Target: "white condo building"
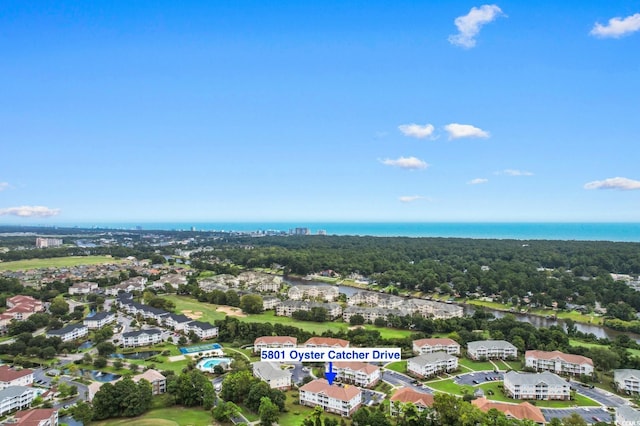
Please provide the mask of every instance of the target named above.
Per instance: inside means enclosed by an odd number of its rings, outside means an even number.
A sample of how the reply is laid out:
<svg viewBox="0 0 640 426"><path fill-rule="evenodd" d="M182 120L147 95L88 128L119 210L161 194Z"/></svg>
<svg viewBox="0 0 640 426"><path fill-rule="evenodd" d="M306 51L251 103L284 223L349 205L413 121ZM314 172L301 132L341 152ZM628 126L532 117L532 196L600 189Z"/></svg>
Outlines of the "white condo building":
<svg viewBox="0 0 640 426"><path fill-rule="evenodd" d="M467 342L467 353L470 358L475 360L484 359L504 359L517 357L517 348L512 344L503 340L486 340L482 341Z"/></svg>
<svg viewBox="0 0 640 426"><path fill-rule="evenodd" d="M333 362L333 371L337 374L336 379L347 384L353 384L360 387L365 387L369 388L374 386L381 380L381 372L380 368L374 365L363 362Z"/></svg>
<svg viewBox="0 0 640 426"><path fill-rule="evenodd" d="M443 372L450 372L456 370L458 367L458 358L445 352L434 352L421 355L407 360L407 371L412 374L421 378L430 377Z"/></svg>
<svg viewBox="0 0 640 426"><path fill-rule="evenodd" d="M525 353L525 363L526 367L530 367L539 371L550 371L559 374L584 375L592 375L594 371L594 367L592 359L587 357L572 354L568 354L558 351L549 351L530 350Z"/></svg>
<svg viewBox="0 0 640 426"><path fill-rule="evenodd" d="M352 415L359 407L362 401L362 394L359 388L347 385L343 386L333 385L329 385L327 381L323 379L317 379L306 384L299 389L300 404L307 406L321 406L325 411L338 414L344 417Z"/></svg>
<svg viewBox="0 0 640 426"><path fill-rule="evenodd" d="M622 392L631 393L640 393L640 370L630 369L618 369L614 371L614 383L618 391Z"/></svg>
<svg viewBox="0 0 640 426"><path fill-rule="evenodd" d="M261 380L266 382L272 389L288 390L291 386L292 380L292 376L291 372L281 369L279 363L263 362L255 362L253 365L253 375Z"/></svg>
<svg viewBox="0 0 640 426"><path fill-rule="evenodd" d="M507 395L514 399L529 400L570 400L570 384L565 380L555 374L549 372L537 373L522 373L511 371L504 374L504 390Z"/></svg>
<svg viewBox="0 0 640 426"><path fill-rule="evenodd" d="M426 338L413 341L413 352L419 354L424 354L442 351L454 355L460 355L460 345L452 339L446 338Z"/></svg>

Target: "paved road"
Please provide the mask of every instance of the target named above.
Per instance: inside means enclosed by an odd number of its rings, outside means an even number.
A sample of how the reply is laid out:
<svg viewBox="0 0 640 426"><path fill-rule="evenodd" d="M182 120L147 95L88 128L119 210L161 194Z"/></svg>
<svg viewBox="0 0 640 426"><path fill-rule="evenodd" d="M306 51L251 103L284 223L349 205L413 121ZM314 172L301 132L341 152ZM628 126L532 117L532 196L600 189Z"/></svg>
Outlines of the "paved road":
<svg viewBox="0 0 640 426"><path fill-rule="evenodd" d="M417 391L425 393L433 394L435 392L433 390L422 385L414 383L416 380L406 375L390 370L386 370L382 372L382 380L392 385L397 386L402 386L409 387Z"/></svg>
<svg viewBox="0 0 640 426"><path fill-rule="evenodd" d="M612 413L601 407L582 407L584 408L577 407L572 408L560 409L541 408L542 413L547 421L550 421L554 418L558 418L562 419L570 416L571 414L576 413L580 415L589 425L598 421L610 422Z"/></svg>
<svg viewBox="0 0 640 426"><path fill-rule="evenodd" d="M607 407L616 407L628 404L628 401L623 398L598 388L589 389L572 382L572 387L576 389L577 392L596 401L597 402Z"/></svg>
<svg viewBox="0 0 640 426"><path fill-rule="evenodd" d="M462 385L469 385L473 386L491 381L495 381L497 380L502 381L504 376L503 373L496 373L493 371L481 371L483 372L467 373L458 375L454 379L455 383Z"/></svg>

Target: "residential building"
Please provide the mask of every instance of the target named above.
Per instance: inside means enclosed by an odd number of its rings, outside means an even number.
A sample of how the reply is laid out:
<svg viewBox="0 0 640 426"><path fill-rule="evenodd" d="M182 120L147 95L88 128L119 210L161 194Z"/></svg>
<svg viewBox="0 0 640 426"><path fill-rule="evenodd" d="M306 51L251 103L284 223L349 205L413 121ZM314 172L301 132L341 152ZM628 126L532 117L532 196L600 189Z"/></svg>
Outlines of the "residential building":
<svg viewBox="0 0 640 426"><path fill-rule="evenodd" d="M376 319L381 318L386 319L391 315L401 317L410 316L411 312L401 309L371 307L349 306L343 310L342 318L344 322L349 323L351 319L354 315L361 315L367 323L374 323Z"/></svg>
<svg viewBox="0 0 640 426"><path fill-rule="evenodd" d="M69 295L86 295L98 291L98 284L94 282L83 281L82 282L75 283L70 286L68 290Z"/></svg>
<svg viewBox="0 0 640 426"><path fill-rule="evenodd" d="M374 365L363 362L333 362L333 371L337 374L336 379L343 383L357 385L355 386L370 388L376 385L381 380L381 371L379 367Z"/></svg>
<svg viewBox="0 0 640 426"><path fill-rule="evenodd" d="M442 351L454 355L460 355L460 345L452 339L446 338L426 338L413 341L413 352L419 354L424 354Z"/></svg>
<svg viewBox="0 0 640 426"><path fill-rule="evenodd" d="M427 300L402 297L383 293L379 293L368 291L362 291L356 293L349 297L347 303L351 306L355 306L360 305L385 309L400 309L407 312L410 316L415 313L422 315L424 317L429 317L439 319L446 319L454 317L463 317L463 308L457 305Z"/></svg>
<svg viewBox="0 0 640 426"><path fill-rule="evenodd" d="M117 296L121 292L143 291L147 282L147 278L138 276L138 277L131 278L119 284L109 287L105 288L105 294L110 295Z"/></svg>
<svg viewBox="0 0 640 426"><path fill-rule="evenodd" d="M210 323L198 321L192 321L184 325L184 331L188 334L192 330L201 340L205 340L216 337L218 334L218 327L214 326Z"/></svg>
<svg viewBox="0 0 640 426"><path fill-rule="evenodd" d="M505 403L488 400L484 397L471 400L471 403L485 413L491 409L495 409L503 413L508 419L529 420L541 425L547 424L541 409L527 402L516 404Z"/></svg>
<svg viewBox="0 0 640 426"><path fill-rule="evenodd" d="M550 372L536 373L522 373L511 371L506 373L505 372L503 385L505 393L513 399L546 400L570 400L570 384L564 379Z"/></svg>
<svg viewBox="0 0 640 426"><path fill-rule="evenodd" d="M8 309L20 306L28 307L31 312L39 312L43 311L43 303L39 300L29 296L21 295L17 295L6 299L6 305Z"/></svg>
<svg viewBox="0 0 640 426"><path fill-rule="evenodd" d="M327 318L332 319L339 318L342 314L342 307L337 303L326 303L295 300L285 300L276 306L276 315L281 316L292 316L293 313L297 311L310 311L314 308L324 308L327 312Z"/></svg>
<svg viewBox="0 0 640 426"><path fill-rule="evenodd" d="M594 369L592 358L572 354L568 354L558 351L548 351L530 350L525 353L525 363L526 367L534 368L539 371L550 371L557 374L584 375L592 376Z"/></svg>
<svg viewBox="0 0 640 426"><path fill-rule="evenodd" d="M0 391L0 417L7 413L28 408L37 395L37 394L34 388L23 386L11 386Z"/></svg>
<svg viewBox="0 0 640 426"><path fill-rule="evenodd" d="M34 379L34 374L33 370L29 369L23 369L17 370L12 368L7 365L2 365L0 368L0 390L5 389L12 386L32 386Z"/></svg>
<svg viewBox="0 0 640 426"><path fill-rule="evenodd" d="M88 327L83 324L73 324L65 326L61 329L55 330L50 330L46 332L46 337L57 337L61 338L65 342L70 341L82 338L88 335Z"/></svg>
<svg viewBox="0 0 640 426"><path fill-rule="evenodd" d="M325 379L317 379L306 384L299 389L300 404L313 407L317 406L321 406L325 411L338 414L344 417L350 416L360 407L362 400L362 394L359 388L347 385L343 386L333 385L329 385Z"/></svg>
<svg viewBox="0 0 640 426"><path fill-rule="evenodd" d="M345 348L349 347L350 342L346 340L336 338L324 337L312 337L303 344L303 347L316 347L329 348L333 347L338 348Z"/></svg>
<svg viewBox="0 0 640 426"><path fill-rule="evenodd" d="M164 317L164 324L169 327L176 331L184 330L187 324L191 322L192 319L182 314L176 314L170 313Z"/></svg>
<svg viewBox="0 0 640 426"><path fill-rule="evenodd" d="M36 240L35 245L36 243L36 248L46 248L59 247L63 245L63 240L58 238L43 238L38 237Z"/></svg>
<svg viewBox="0 0 640 426"><path fill-rule="evenodd" d="M143 379L148 381L152 387L152 394L155 395L166 393L166 377L158 371L154 369L148 369L142 373L132 377L132 380L137 383L139 381Z"/></svg>
<svg viewBox="0 0 640 426"><path fill-rule="evenodd" d="M280 364L268 362L255 362L253 365L253 375L261 380L266 382L272 389L288 390L291 386L292 380L292 375L290 371L280 369Z"/></svg>
<svg viewBox="0 0 640 426"><path fill-rule="evenodd" d="M262 349L279 348L295 348L297 345L297 338L288 336L263 336L255 339L254 344L254 352L259 353Z"/></svg>
<svg viewBox="0 0 640 426"><path fill-rule="evenodd" d="M640 393L640 370L630 369L618 369L614 371L614 383L618 391L622 392L631 393Z"/></svg>
<svg viewBox="0 0 640 426"><path fill-rule="evenodd" d="M91 330L100 329L116 321L115 313L109 312L97 312L93 316L84 318L83 324Z"/></svg>
<svg viewBox="0 0 640 426"><path fill-rule="evenodd" d="M407 360L407 371L416 376L422 378L434 376L442 372L450 372L456 370L458 367L458 358L444 352L434 352L421 355Z"/></svg>
<svg viewBox="0 0 640 426"><path fill-rule="evenodd" d="M50 409L41 408L39 409L30 409L18 412L13 415L15 422L9 423L14 426L58 426L58 410L52 408Z"/></svg>
<svg viewBox="0 0 640 426"><path fill-rule="evenodd" d="M628 405L623 405L615 408L615 426L636 426L640 425L640 411L637 410ZM604 421L605 419L601 419Z"/></svg>
<svg viewBox="0 0 640 426"><path fill-rule="evenodd" d="M393 418L398 415L400 410L400 406L410 403L414 405L419 412L432 407L434 402L434 396L430 394L419 392L409 387L401 387L390 397L390 413Z"/></svg>
<svg viewBox="0 0 640 426"><path fill-rule="evenodd" d="M486 340L484 341L480 341L468 342L467 347L467 353L470 358L475 360L486 359L504 359L517 357L517 348L512 344L503 340Z"/></svg>
<svg viewBox="0 0 640 426"><path fill-rule="evenodd" d="M315 286L305 285L303 286L294 286L289 289L288 296L290 300L301 300L308 299L332 301L336 300L340 294L337 286Z"/></svg>
<svg viewBox="0 0 640 426"><path fill-rule="evenodd" d="M29 318L34 313L43 311L43 305L41 301L28 296L21 295L17 295L7 299L6 302L7 310L0 315L0 331L4 332L12 321L23 321Z"/></svg>
<svg viewBox="0 0 640 426"><path fill-rule="evenodd" d="M263 299L263 310L267 310L276 309L276 307L282 303L282 300L277 297L273 296L265 296L261 299Z"/></svg>
<svg viewBox="0 0 640 426"><path fill-rule="evenodd" d="M122 347L133 347L146 346L156 344L162 342L162 334L161 330L157 329L147 329L143 330L124 333L122 333Z"/></svg>

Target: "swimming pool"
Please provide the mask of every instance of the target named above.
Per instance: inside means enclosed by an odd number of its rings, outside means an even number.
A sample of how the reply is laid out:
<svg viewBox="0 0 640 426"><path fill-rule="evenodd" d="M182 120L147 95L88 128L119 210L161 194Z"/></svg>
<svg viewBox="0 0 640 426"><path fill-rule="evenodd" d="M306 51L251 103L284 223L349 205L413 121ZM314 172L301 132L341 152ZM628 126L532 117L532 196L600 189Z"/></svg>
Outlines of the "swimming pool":
<svg viewBox="0 0 640 426"><path fill-rule="evenodd" d="M221 364L224 368L228 368L232 361L232 358L204 358L198 362L197 367L199 370L207 372L213 372L214 367Z"/></svg>

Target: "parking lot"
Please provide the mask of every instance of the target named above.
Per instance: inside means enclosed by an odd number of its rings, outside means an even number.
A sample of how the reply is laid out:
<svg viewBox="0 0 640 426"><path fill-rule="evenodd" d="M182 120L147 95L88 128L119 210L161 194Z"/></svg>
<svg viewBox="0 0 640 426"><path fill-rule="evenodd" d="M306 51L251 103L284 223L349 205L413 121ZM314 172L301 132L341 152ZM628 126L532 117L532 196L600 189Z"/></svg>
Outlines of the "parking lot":
<svg viewBox="0 0 640 426"><path fill-rule="evenodd" d="M388 370L382 372L382 380L392 385L397 386L402 386L409 387L419 392L432 394L435 392L431 389L421 384L415 383L417 381L408 376L396 372L394 371Z"/></svg>
<svg viewBox="0 0 640 426"><path fill-rule="evenodd" d="M572 388L575 388L577 392L607 407L617 407L629 403L624 399L611 393L598 388L590 388L582 386L576 383L572 383Z"/></svg>
<svg viewBox="0 0 640 426"><path fill-rule="evenodd" d="M611 421L611 413L604 408L600 407L588 407L583 408L575 407L576 408L558 409L541 408L541 410L547 422L550 421L554 418L558 418L562 419L567 417L574 413L578 414L589 424L591 424L600 421L607 422Z"/></svg>
<svg viewBox="0 0 640 426"><path fill-rule="evenodd" d="M485 383L491 381L502 381L504 377L502 373L497 373L489 371L487 372L479 372L463 374L459 375L454 378L454 382L460 385L470 385L472 386Z"/></svg>

